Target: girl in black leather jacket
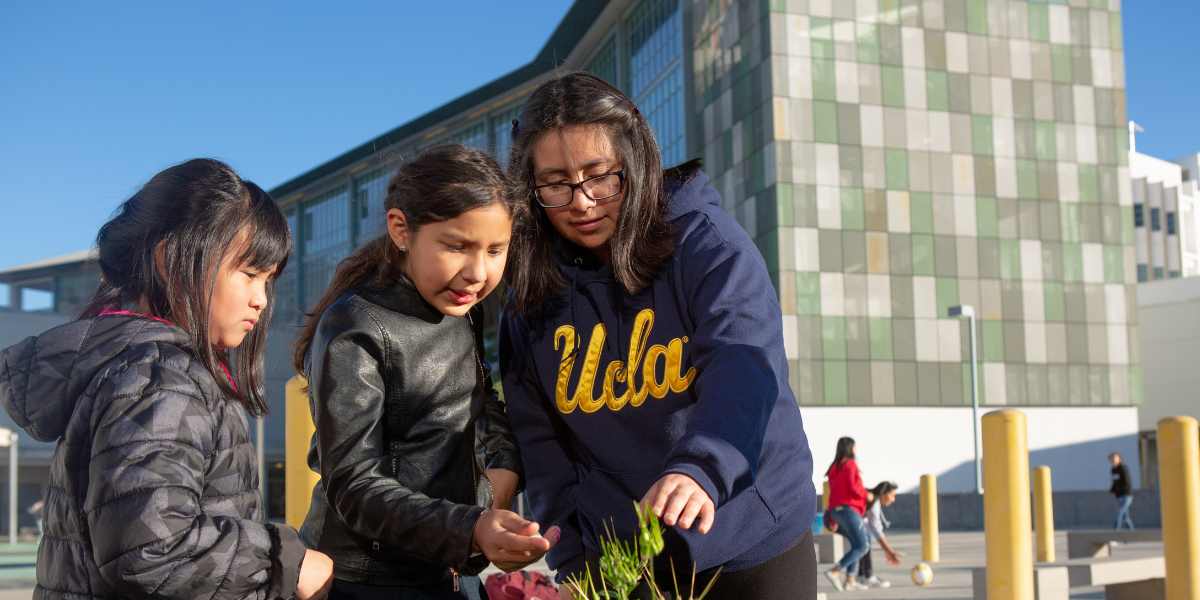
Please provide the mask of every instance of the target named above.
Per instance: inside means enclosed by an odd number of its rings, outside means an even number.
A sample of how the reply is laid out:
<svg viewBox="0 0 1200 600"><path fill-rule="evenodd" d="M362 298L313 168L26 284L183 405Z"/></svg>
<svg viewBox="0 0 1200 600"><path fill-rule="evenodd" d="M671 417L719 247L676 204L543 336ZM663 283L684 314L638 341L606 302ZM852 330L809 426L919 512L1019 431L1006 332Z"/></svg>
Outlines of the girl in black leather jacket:
<svg viewBox="0 0 1200 600"><path fill-rule="evenodd" d="M504 273L514 214L501 169L485 152L455 144L431 148L400 168L388 184L385 204L387 232L342 262L295 343L295 367L308 375L310 404L316 429L308 463L322 475L300 535L308 546L331 555L335 565L331 598L487 598L477 575L490 561L510 572L538 560L557 538L557 529L535 538L539 526L508 510L523 481L523 469L504 409L491 384L490 367L483 359L478 302L494 289Z"/></svg>

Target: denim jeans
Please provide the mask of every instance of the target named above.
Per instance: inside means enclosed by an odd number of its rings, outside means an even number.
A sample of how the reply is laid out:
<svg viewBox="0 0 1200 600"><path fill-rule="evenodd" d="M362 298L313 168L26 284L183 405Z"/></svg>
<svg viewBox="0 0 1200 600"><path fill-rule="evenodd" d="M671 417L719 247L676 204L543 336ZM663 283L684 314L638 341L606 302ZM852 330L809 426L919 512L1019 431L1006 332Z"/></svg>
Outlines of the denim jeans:
<svg viewBox="0 0 1200 600"><path fill-rule="evenodd" d="M852 546L834 567L851 578L855 575L859 561L869 548L869 540L860 515L853 509L844 505L840 505L833 508L830 512L832 519L838 526L837 532L847 538Z"/></svg>
<svg viewBox="0 0 1200 600"><path fill-rule="evenodd" d="M1121 530L1122 520L1128 524L1129 531L1135 530L1129 514L1129 509L1133 499L1132 494L1117 497L1117 510L1114 523L1114 529Z"/></svg>

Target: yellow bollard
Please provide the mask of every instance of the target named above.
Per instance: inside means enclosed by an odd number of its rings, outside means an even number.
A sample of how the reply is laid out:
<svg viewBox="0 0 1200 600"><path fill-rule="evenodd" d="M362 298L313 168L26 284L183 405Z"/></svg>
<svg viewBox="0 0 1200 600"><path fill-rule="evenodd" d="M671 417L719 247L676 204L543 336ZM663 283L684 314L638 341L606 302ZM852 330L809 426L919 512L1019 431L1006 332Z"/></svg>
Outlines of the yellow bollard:
<svg viewBox="0 0 1200 600"><path fill-rule="evenodd" d="M1162 532L1166 570L1166 600L1200 600L1200 428L1196 419L1185 416L1166 418L1158 422L1157 435Z"/></svg>
<svg viewBox="0 0 1200 600"><path fill-rule="evenodd" d="M286 385L285 423L286 427L285 452L285 523L299 530L308 512L313 488L319 482L320 476L308 467L307 458L313 434L315 430L308 401L306 388L307 384L303 376L297 375L289 380Z"/></svg>
<svg viewBox="0 0 1200 600"><path fill-rule="evenodd" d="M922 557L925 562L938 562L940 558L940 548L938 514L937 483L936 475L922 475L920 481L920 517L923 551Z"/></svg>
<svg viewBox="0 0 1200 600"><path fill-rule="evenodd" d="M830 493L830 482L827 480L823 482L822 507L822 513L823 515L828 508ZM823 523L824 533L833 533L833 531L830 527L830 523Z"/></svg>
<svg viewBox="0 0 1200 600"><path fill-rule="evenodd" d="M987 596L988 600L1030 600L1034 599L1029 480L1026 417L1019 410L1005 409L988 413L982 419L982 425Z"/></svg>
<svg viewBox="0 0 1200 600"><path fill-rule="evenodd" d="M1055 551L1053 505L1051 478L1051 472L1049 466L1039 466L1033 470L1033 510L1036 538L1037 562L1056 562Z"/></svg>

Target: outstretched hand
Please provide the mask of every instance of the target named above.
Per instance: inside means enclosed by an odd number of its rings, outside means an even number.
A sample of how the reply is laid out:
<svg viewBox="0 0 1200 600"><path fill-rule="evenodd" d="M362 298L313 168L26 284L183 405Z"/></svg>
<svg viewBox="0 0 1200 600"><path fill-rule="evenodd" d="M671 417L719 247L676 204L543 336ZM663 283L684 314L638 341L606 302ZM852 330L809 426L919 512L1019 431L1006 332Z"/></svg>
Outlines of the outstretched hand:
<svg viewBox="0 0 1200 600"><path fill-rule="evenodd" d="M653 484L641 502L644 507L648 507L657 516L662 518L665 525L670 526L678 525L684 529L690 529L698 521L699 525L698 530L701 534L706 534L712 527L715 517L715 505L706 492L692 478L676 473L671 473L662 477Z"/></svg>
<svg viewBox="0 0 1200 600"><path fill-rule="evenodd" d="M526 520L510 510L489 509L484 511L475 525L473 537L473 547L483 553L492 564L506 572L514 572L539 560L558 541L560 534L557 527L552 527L544 537L534 537L540 527L538 523Z"/></svg>

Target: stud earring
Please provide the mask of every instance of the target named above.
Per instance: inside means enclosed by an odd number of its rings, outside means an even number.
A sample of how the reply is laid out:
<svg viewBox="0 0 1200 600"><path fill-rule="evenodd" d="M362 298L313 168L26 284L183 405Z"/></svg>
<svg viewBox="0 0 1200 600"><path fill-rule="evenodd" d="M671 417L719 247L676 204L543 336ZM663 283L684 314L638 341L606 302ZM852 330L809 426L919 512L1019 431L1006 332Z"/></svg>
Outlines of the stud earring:
<svg viewBox="0 0 1200 600"><path fill-rule="evenodd" d="M408 249L406 245L401 244L401 245L398 246L399 251L404 252L406 252Z"/></svg>

